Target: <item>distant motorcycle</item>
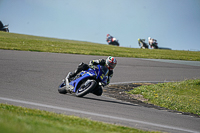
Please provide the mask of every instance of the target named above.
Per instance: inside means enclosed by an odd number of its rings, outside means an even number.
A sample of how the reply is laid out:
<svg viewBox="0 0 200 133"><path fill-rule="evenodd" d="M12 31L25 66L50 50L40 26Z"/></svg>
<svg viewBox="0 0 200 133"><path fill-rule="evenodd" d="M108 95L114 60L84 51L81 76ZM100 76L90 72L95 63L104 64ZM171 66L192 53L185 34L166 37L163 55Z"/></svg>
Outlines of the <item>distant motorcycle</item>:
<svg viewBox="0 0 200 133"><path fill-rule="evenodd" d="M158 45L156 41L155 43L154 43L151 45L150 45L152 49L158 49Z"/></svg>
<svg viewBox="0 0 200 133"><path fill-rule="evenodd" d="M112 38L112 40L109 44L109 45L113 45L118 46L120 45L118 41L118 40L115 39L117 38Z"/></svg>
<svg viewBox="0 0 200 133"><path fill-rule="evenodd" d="M138 45L139 43L140 48L144 49L148 49L149 48L147 43L145 43L145 39L140 39L139 37L138 41Z"/></svg>
<svg viewBox="0 0 200 133"><path fill-rule="evenodd" d="M111 36L110 38L107 38L107 41L109 45L113 45L118 46L120 45L117 39Z"/></svg>
<svg viewBox="0 0 200 133"><path fill-rule="evenodd" d="M157 40L150 37L148 39L149 44L152 49L158 49L158 45Z"/></svg>
<svg viewBox="0 0 200 133"><path fill-rule="evenodd" d="M89 68L88 70L84 71L83 71L78 75L70 81L69 82L68 78L71 72L68 73L68 74L61 84L58 88L58 92L62 94L71 93L76 93L74 94L78 97L82 97L89 93L95 93L96 89L98 89L99 86L104 86L107 84L107 80L108 76L107 76L109 71L107 67L105 66L97 65L97 67L93 68Z"/></svg>
<svg viewBox="0 0 200 133"><path fill-rule="evenodd" d="M8 26L10 25L3 25L3 24L0 20L0 31L10 32L9 31Z"/></svg>

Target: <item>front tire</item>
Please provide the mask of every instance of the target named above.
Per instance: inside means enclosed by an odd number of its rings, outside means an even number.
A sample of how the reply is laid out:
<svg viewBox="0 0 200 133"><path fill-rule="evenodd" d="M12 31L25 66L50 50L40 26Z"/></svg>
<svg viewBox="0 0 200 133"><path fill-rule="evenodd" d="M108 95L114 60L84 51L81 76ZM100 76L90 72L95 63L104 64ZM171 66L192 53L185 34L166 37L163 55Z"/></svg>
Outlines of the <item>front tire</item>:
<svg viewBox="0 0 200 133"><path fill-rule="evenodd" d="M119 46L119 43L116 41L115 40L114 45Z"/></svg>
<svg viewBox="0 0 200 133"><path fill-rule="evenodd" d="M82 97L91 92L96 86L97 82L94 80L87 80L83 83L82 83L76 92L76 96L78 97Z"/></svg>
<svg viewBox="0 0 200 133"><path fill-rule="evenodd" d="M58 88L58 92L61 94L66 94L67 93L66 88L66 84L65 86L64 81Z"/></svg>

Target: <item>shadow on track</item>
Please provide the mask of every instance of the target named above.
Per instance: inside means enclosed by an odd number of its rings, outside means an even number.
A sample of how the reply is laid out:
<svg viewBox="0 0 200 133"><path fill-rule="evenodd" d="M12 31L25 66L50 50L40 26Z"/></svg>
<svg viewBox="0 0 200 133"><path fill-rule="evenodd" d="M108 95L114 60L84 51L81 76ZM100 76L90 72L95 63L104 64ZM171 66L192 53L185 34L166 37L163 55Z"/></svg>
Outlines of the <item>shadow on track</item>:
<svg viewBox="0 0 200 133"><path fill-rule="evenodd" d="M128 103L117 101L106 100L95 98L88 97L84 96L86 97L79 97L82 98L92 100L105 102L117 104L119 104L131 106L140 106L138 104Z"/></svg>

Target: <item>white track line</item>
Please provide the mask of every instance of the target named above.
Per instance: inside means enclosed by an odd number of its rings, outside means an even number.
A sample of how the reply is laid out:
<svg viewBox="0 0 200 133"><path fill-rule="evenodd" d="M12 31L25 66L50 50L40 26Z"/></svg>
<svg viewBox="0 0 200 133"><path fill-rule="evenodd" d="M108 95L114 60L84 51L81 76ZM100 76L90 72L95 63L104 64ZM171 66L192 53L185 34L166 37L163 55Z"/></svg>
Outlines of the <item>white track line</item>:
<svg viewBox="0 0 200 133"><path fill-rule="evenodd" d="M176 130L181 131L195 133L199 133L196 131L190 130L176 127L170 126L159 124L153 123L137 120L130 119L119 117L118 117L107 115L100 114L89 112L78 110L67 108L60 107L56 106L49 105L37 103L25 101L14 99L7 98L1 97L0 96L0 100L8 101L17 103L21 103L31 105L43 107L48 108L61 110L66 111L77 113L83 114L96 116L101 117L114 119L119 120L131 122L143 124L153 126L164 128Z"/></svg>
<svg viewBox="0 0 200 133"><path fill-rule="evenodd" d="M122 84L136 83L161 83L174 82L172 81L128 81L126 82L118 82L110 83L109 85Z"/></svg>

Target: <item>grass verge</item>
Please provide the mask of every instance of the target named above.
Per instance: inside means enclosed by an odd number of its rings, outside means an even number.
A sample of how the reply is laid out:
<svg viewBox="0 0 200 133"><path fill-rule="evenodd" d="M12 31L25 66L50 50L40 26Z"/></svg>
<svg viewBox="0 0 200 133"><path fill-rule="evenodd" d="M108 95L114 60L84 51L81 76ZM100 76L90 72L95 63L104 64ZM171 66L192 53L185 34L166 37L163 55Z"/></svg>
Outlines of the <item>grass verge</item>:
<svg viewBox="0 0 200 133"><path fill-rule="evenodd" d="M135 88L129 92L127 93L132 94L142 94L145 99L149 99L146 102L160 106L165 108L182 112L188 112L200 116L200 79L196 79L194 80L187 80L179 82L159 83L159 84L144 86L142 86Z"/></svg>
<svg viewBox="0 0 200 133"><path fill-rule="evenodd" d="M132 48L120 47L102 44L93 43L89 42L85 42L69 40L50 38L34 36L18 34L12 33L0 32L0 49L15 50L30 51L47 52L62 53L77 54L92 55L109 56L111 55L117 57L126 57L141 58L162 59L183 60L185 60L200 61L200 52L190 51L167 50L155 49L146 49Z"/></svg>
<svg viewBox="0 0 200 133"><path fill-rule="evenodd" d="M148 133L148 131L144 131L122 126L93 121L92 121L88 119L79 118L74 116L67 116L62 114L58 114L50 112L20 107L4 104L0 104L0 129L2 133L46 133L44 132L53 133L61 133L65 132L82 133L106 133L110 132L119 133Z"/></svg>

